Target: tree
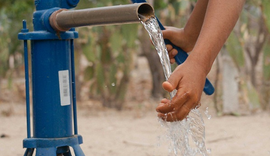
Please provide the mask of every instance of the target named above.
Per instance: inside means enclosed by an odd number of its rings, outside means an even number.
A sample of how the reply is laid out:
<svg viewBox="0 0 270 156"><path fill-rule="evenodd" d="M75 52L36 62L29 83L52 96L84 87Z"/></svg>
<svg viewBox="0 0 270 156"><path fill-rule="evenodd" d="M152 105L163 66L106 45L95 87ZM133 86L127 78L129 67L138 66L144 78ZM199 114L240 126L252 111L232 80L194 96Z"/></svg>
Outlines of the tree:
<svg viewBox="0 0 270 156"><path fill-rule="evenodd" d="M261 101L263 109L270 109L270 32L270 20L269 22L270 16L270 2L266 0L262 0L261 8L263 13L263 19L266 24L267 29L266 33L267 35L266 39L267 38L266 44L264 45L263 54L263 82L261 92Z"/></svg>
<svg viewBox="0 0 270 156"><path fill-rule="evenodd" d="M85 39L83 44L79 45L81 48L85 57L89 63L85 69L84 73L84 80L90 82L90 98L98 98L102 100L103 106L111 108L122 109L125 98L125 94L127 89L127 85L129 80L129 75L132 63L132 56L135 51L136 47L138 24L126 24L128 25L107 26L95 27L91 27L79 29L80 36ZM121 4L125 4L124 1L100 1L89 3L90 2L81 1L78 8L84 7L90 7L88 8L96 7L105 6Z"/></svg>
<svg viewBox="0 0 270 156"><path fill-rule="evenodd" d="M0 42L0 65L1 63L0 70L0 85L1 83L1 79L3 78L7 78L11 81L14 74L19 75L22 73L19 67L23 67L23 59L21 41L17 39L18 32L22 29L22 20L25 19L28 21L28 27L31 28L30 20L34 9L34 2L31 0L27 0L21 1L17 0L13 0L9 1L0 1L0 37L1 35ZM9 85L11 86L11 82Z"/></svg>

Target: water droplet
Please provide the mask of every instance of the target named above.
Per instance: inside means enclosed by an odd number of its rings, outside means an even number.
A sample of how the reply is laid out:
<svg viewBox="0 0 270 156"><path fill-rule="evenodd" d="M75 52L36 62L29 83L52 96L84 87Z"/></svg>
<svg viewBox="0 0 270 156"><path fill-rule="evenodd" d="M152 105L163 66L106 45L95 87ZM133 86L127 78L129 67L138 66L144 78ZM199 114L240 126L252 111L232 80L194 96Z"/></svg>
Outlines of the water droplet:
<svg viewBox="0 0 270 156"><path fill-rule="evenodd" d="M111 83L111 87L112 85L114 88L115 84L116 83Z"/></svg>
<svg viewBox="0 0 270 156"><path fill-rule="evenodd" d="M205 112L206 113L208 113L209 108L207 106Z"/></svg>
<svg viewBox="0 0 270 156"><path fill-rule="evenodd" d="M211 154L211 148L208 148L207 151L207 153Z"/></svg>
<svg viewBox="0 0 270 156"><path fill-rule="evenodd" d="M207 119L211 119L211 115L209 113L209 108L207 107L204 113L205 113L205 114L207 118Z"/></svg>

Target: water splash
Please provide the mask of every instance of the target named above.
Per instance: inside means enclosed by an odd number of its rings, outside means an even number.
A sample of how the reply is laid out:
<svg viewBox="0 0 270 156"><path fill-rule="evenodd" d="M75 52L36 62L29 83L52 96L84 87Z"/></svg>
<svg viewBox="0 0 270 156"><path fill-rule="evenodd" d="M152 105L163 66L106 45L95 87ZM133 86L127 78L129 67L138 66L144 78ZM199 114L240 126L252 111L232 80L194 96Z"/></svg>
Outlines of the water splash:
<svg viewBox="0 0 270 156"><path fill-rule="evenodd" d="M195 156L198 154L205 156L208 155L206 150L205 143L205 127L204 122L200 113L198 109L192 109L187 118L181 121L175 122L166 122L160 119L158 120L162 126L166 128L167 132L167 137L170 142L169 152L176 156L176 155L180 154L183 156ZM167 50L164 42L162 33L155 17L153 17L147 20L141 21L148 33L152 41L159 56L163 69L166 80L167 80L171 74L171 67ZM170 93L171 98L175 96L176 90Z"/></svg>
<svg viewBox="0 0 270 156"><path fill-rule="evenodd" d="M211 154L212 151L211 148L208 148L207 151L207 153Z"/></svg>
<svg viewBox="0 0 270 156"><path fill-rule="evenodd" d="M209 108L207 107L204 113L205 113L205 114L208 120L209 119L210 120L212 116L209 114Z"/></svg>

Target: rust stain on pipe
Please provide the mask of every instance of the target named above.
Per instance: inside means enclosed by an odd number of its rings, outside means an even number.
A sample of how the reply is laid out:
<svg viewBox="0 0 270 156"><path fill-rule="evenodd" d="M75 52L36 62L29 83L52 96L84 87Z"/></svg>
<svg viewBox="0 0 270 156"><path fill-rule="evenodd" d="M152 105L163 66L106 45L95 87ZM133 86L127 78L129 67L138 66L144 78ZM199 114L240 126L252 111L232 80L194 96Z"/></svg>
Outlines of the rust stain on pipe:
<svg viewBox="0 0 270 156"><path fill-rule="evenodd" d="M73 27L88 26L106 25L113 24L119 24L139 22L141 20L146 20L154 16L154 10L152 6L150 4L146 3L136 3L134 4L123 5L104 7L94 8L78 10L69 10L63 9L56 11L51 15L50 19L50 23L53 28L57 31L66 31Z"/></svg>

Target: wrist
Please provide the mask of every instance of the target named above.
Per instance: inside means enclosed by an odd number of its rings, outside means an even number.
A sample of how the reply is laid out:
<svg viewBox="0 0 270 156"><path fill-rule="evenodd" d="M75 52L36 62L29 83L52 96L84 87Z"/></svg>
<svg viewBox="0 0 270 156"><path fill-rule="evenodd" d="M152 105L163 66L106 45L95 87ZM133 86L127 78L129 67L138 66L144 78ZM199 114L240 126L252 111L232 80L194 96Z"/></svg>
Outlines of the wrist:
<svg viewBox="0 0 270 156"><path fill-rule="evenodd" d="M211 64L209 58L201 56L203 55L201 54L196 54L196 52L194 51L192 51L186 61L191 63L195 65L198 71L199 72L200 72L206 77L209 72L210 72L211 68Z"/></svg>

